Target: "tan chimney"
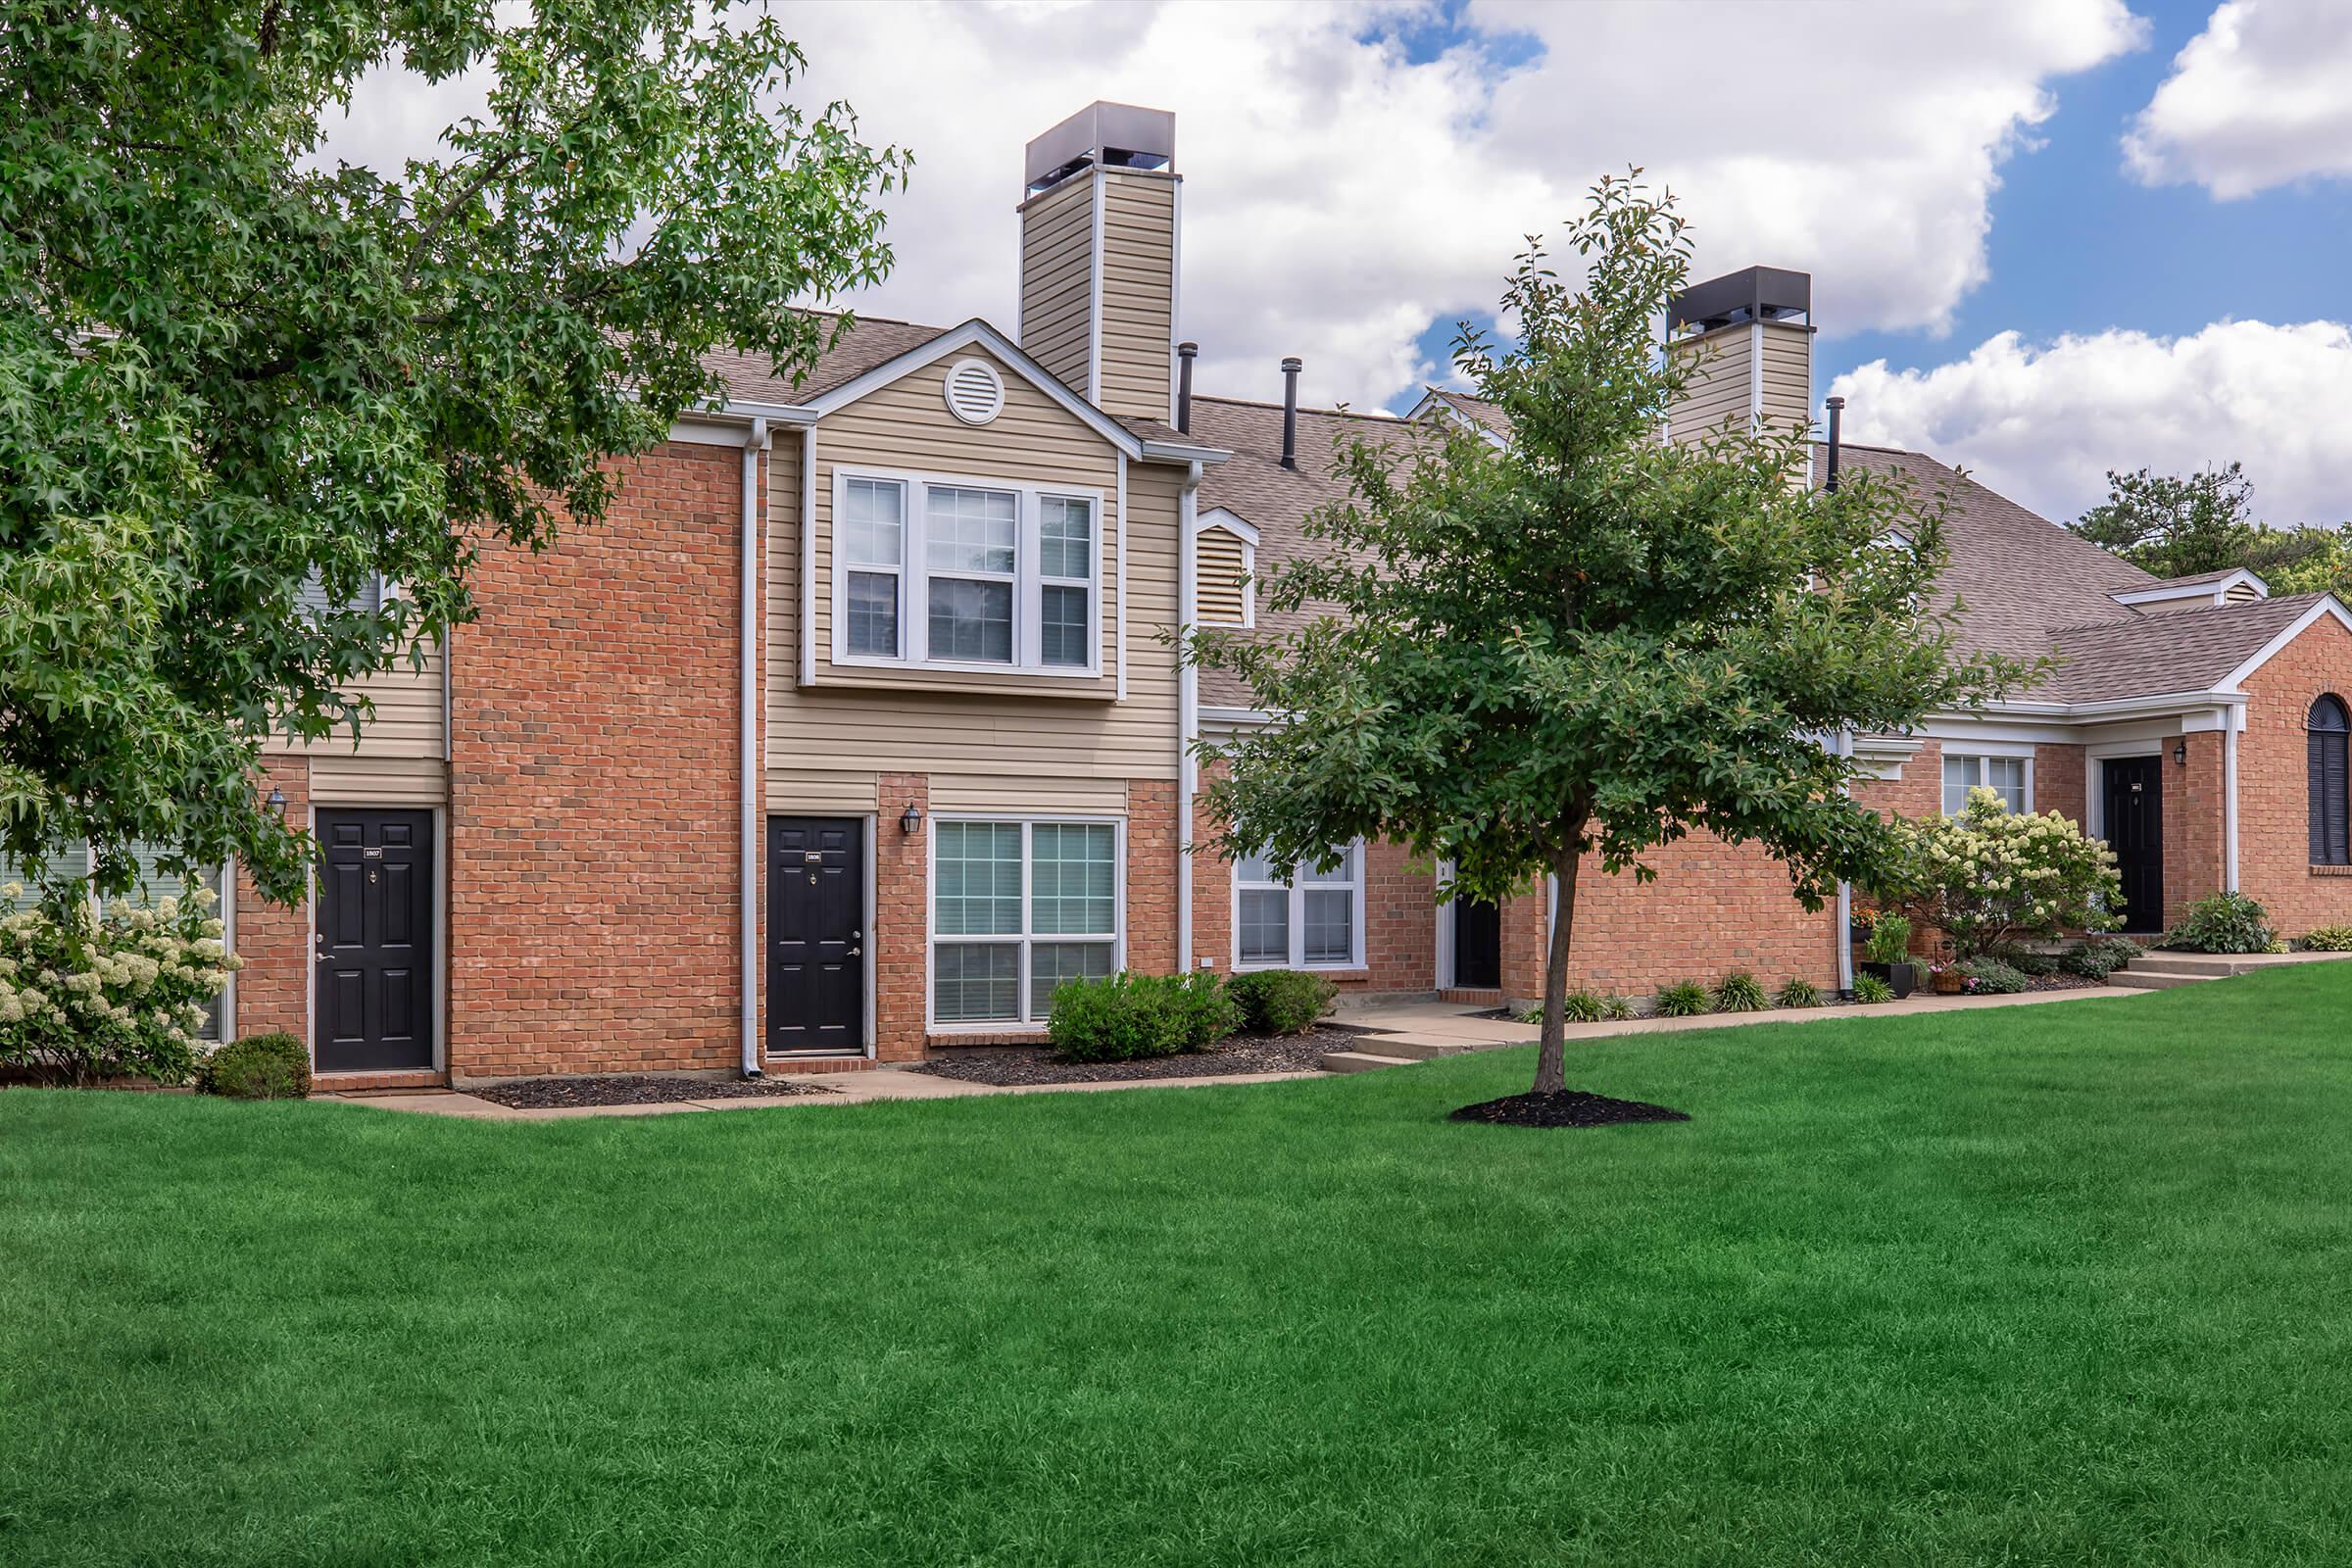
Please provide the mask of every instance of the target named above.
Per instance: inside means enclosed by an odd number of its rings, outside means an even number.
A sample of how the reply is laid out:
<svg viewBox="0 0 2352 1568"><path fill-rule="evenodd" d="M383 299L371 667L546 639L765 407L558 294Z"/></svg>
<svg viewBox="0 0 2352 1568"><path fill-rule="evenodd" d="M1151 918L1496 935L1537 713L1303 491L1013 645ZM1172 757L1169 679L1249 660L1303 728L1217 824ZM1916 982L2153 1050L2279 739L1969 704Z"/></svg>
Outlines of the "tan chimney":
<svg viewBox="0 0 2352 1568"><path fill-rule="evenodd" d="M1018 330L1021 346L1069 388L1109 413L1169 421L1173 413L1177 318L1176 257L1182 177L1173 171L1174 115L1166 112L1098 101L1026 144Z"/></svg>
<svg viewBox="0 0 2352 1568"><path fill-rule="evenodd" d="M1689 287L1669 303L1667 352L1684 362L1690 380L1669 416L1669 436L1677 442L1698 442L1727 427L1765 427L1784 432L1792 424L1810 426L1811 283L1809 273L1766 267L1753 267Z"/></svg>

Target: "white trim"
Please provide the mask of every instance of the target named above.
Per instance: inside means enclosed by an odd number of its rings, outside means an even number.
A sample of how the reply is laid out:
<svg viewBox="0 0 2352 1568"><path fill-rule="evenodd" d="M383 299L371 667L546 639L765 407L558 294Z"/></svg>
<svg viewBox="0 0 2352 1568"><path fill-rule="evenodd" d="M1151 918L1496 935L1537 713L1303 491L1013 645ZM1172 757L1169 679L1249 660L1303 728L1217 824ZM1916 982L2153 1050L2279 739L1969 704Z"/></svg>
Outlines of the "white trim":
<svg viewBox="0 0 2352 1568"><path fill-rule="evenodd" d="M1225 507L1220 506L1198 514L1193 524L1193 531L1197 533L1212 527L1221 528L1233 533L1246 544L1253 548L1260 543L1259 530L1248 520Z"/></svg>
<svg viewBox="0 0 2352 1568"><path fill-rule="evenodd" d="M1989 760L2022 761L2021 775L2022 803L2018 808L2019 815L2034 812L2036 784L2034 746L2028 743L1983 741L1964 743L1966 749L1956 750L1951 746L1944 747L1940 754L1937 779L1939 811L1954 816L1946 802L1945 768L1955 761L1983 763ZM1977 770L1980 782L1968 788L1992 787L1982 783L1985 770L1981 764Z"/></svg>
<svg viewBox="0 0 2352 1568"><path fill-rule="evenodd" d="M1147 438L1141 444L1141 455L1144 460L1176 463L1200 463L1209 466L1220 465L1232 457L1232 453L1228 450L1189 441L1160 438Z"/></svg>
<svg viewBox="0 0 2352 1568"><path fill-rule="evenodd" d="M741 511L739 521L739 1066L744 1078L761 1075L764 1056L760 988L762 948L760 896L764 819L759 806L764 770L760 753L760 723L764 684L762 491L760 467L771 442L765 419L756 419L742 449Z"/></svg>
<svg viewBox="0 0 2352 1568"><path fill-rule="evenodd" d="M1089 337L1086 396L1089 402L1100 405L1103 325L1103 266L1107 174L1099 164L1094 172L1089 295Z"/></svg>
<svg viewBox="0 0 2352 1568"><path fill-rule="evenodd" d="M1198 761L1193 748L1200 733L1198 667L1187 657L1179 664L1179 719L1176 746L1177 810L1176 856L1178 970L1188 974L1194 969L1194 849L1191 839L1194 823L1193 806L1198 793ZM1178 650L1183 655L1197 615L1195 574L1197 570L1196 527L1201 465L1191 463L1178 495L1179 552Z"/></svg>
<svg viewBox="0 0 2352 1568"><path fill-rule="evenodd" d="M2239 891L2239 789L2238 785L2239 736L2244 724L2244 712L2241 709L2232 710L2225 733L2225 858L2226 891L2233 894Z"/></svg>
<svg viewBox="0 0 2352 1568"><path fill-rule="evenodd" d="M1873 778L1883 781L1899 781L1903 776L1904 765L1924 748L1925 741L1909 736L1858 735L1841 731L1834 740L1838 754L1868 766Z"/></svg>
<svg viewBox="0 0 2352 1568"><path fill-rule="evenodd" d="M1750 365L1749 374L1748 422L1751 432L1764 426L1763 388L1764 335L1761 318L1749 322L1749 343Z"/></svg>
<svg viewBox="0 0 2352 1568"><path fill-rule="evenodd" d="M224 952L234 954L236 937L236 886L238 866L233 855L222 863L220 901L218 916L223 924L221 940ZM219 1044L227 1044L236 1038L236 1007L237 972L231 969L223 985L220 1010Z"/></svg>
<svg viewBox="0 0 2352 1568"><path fill-rule="evenodd" d="M924 1015L926 1034L991 1034L1034 1031L1045 1026L1045 1018L1030 1018L1031 950L1035 943L1110 944L1113 974L1126 968L1128 881L1127 876L1128 835L1125 815L1054 811L1013 812L960 809L925 818L925 859ZM943 821L1021 826L1021 929L1018 933L942 935L936 920L938 827ZM1106 938L1102 934L1039 933L1033 931L1033 828L1039 825L1109 825L1113 830L1114 864L1113 932ZM941 1023L935 1016L935 951L941 943L1015 946L1019 953L1015 980L1019 1018Z"/></svg>
<svg viewBox="0 0 2352 1568"><path fill-rule="evenodd" d="M1114 634L1116 641L1116 701L1125 701L1129 694L1128 588L1126 534L1128 503L1128 459L1123 453L1118 456L1115 512L1110 529L1100 531L1116 539L1115 590L1116 596Z"/></svg>
<svg viewBox="0 0 2352 1568"><path fill-rule="evenodd" d="M1242 615L1238 625L1244 629L1254 628L1255 589L1254 554L1259 541L1258 529L1245 519L1222 506L1194 517L1188 528L1188 540L1197 541L1200 535L1213 528L1231 533L1241 542L1244 580L1241 586ZM1196 543L1191 553L1186 578L1189 596L1185 616L1188 627L1198 618L1198 548Z"/></svg>
<svg viewBox="0 0 2352 1568"><path fill-rule="evenodd" d="M1368 962L1368 937L1365 929L1367 866L1366 845L1361 838L1351 841L1347 850L1350 871L1348 884L1301 882L1293 866L1293 876L1284 882L1264 881L1243 884L1239 860L1233 863L1229 884L1229 925L1232 935L1232 973L1274 969L1341 972L1364 969ZM1243 893L1272 891L1278 888L1287 891L1286 915L1288 956L1284 961L1244 960L1241 951L1240 904ZM1346 960L1307 960L1305 956L1305 896L1312 891L1336 891L1344 885L1350 894L1350 955Z"/></svg>
<svg viewBox="0 0 2352 1568"><path fill-rule="evenodd" d="M799 560L796 571L799 600L799 652L796 663L796 685L806 688L815 684L814 664L816 648L814 622L815 591L815 530L814 508L816 458L816 429L813 423L803 430L800 484Z"/></svg>
<svg viewBox="0 0 2352 1568"><path fill-rule="evenodd" d="M2260 599L2271 597L2267 582L2251 570L2240 567L2213 580L2192 584L2163 584L2153 587L2115 593L2108 597L2125 606L2203 599L2216 606L2228 603L2228 593L2240 586L2252 586Z"/></svg>
<svg viewBox="0 0 2352 1568"><path fill-rule="evenodd" d="M1182 252L1182 175L1171 175L1171 187L1170 330L1168 361L1168 385L1167 421L1173 424L1176 411L1180 366L1173 345L1183 340L1181 301Z"/></svg>
<svg viewBox="0 0 2352 1568"><path fill-rule="evenodd" d="M2160 738L2095 743L2084 747L2085 776L2085 808L2082 828L2085 836L2105 841L2103 763L2109 760L2141 758L2154 758L2161 761L2169 760L2169 747L2164 743L2174 738L2168 735Z"/></svg>
<svg viewBox="0 0 2352 1568"><path fill-rule="evenodd" d="M831 552L831 662L837 666L1004 674L1046 680L1099 680L1104 672L1103 558L1106 534L1102 492L1081 486L1015 482L993 478L835 464L831 476L835 546ZM1008 662L960 661L930 658L928 647L927 567L928 493L932 488L979 490L1015 497L1015 567L1009 577L1013 591L1012 659ZM851 570L888 570L852 564L838 542L847 484L858 480L898 484L903 488L900 560L899 655L853 654L847 649L846 581ZM1049 499L1085 502L1089 509L1088 662L1082 665L1043 662L1041 621L1044 586L1073 584L1077 579L1046 578L1040 573L1042 503ZM942 571L943 576L1004 581L1006 573Z"/></svg>
<svg viewBox="0 0 2352 1568"><path fill-rule="evenodd" d="M1454 901L1450 895L1438 901L1433 960L1433 980L1439 991L1454 988L1454 946L1453 942ZM1448 888L1454 874L1454 863L1449 858L1436 862L1433 885L1439 889Z"/></svg>
<svg viewBox="0 0 2352 1568"><path fill-rule="evenodd" d="M1022 349L983 319L973 318L874 368L805 404L786 411L802 416L790 422L804 423L837 411L946 357L977 346L995 355L1032 386L1130 457L1144 457L1142 443L1112 417L1063 385ZM744 404L729 400L725 412L754 408L773 420L780 416L776 406Z"/></svg>
<svg viewBox="0 0 2352 1568"><path fill-rule="evenodd" d="M2235 669L2220 683L2223 690L2237 692L2246 679L2324 615L2330 615L2348 631L2352 631L2352 611L2348 611L2342 602L2330 594L2318 602L2264 645L2262 649Z"/></svg>
<svg viewBox="0 0 2352 1568"><path fill-rule="evenodd" d="M449 806L437 805L428 808L434 824L433 864L434 929L433 956L434 973L431 983L431 1011L433 1023L433 1069L445 1075L448 1071L447 1029L447 1004L449 990L449 840L450 836Z"/></svg>
<svg viewBox="0 0 2352 1568"><path fill-rule="evenodd" d="M863 919L858 929L863 961L861 978L863 999L862 1049L867 1058L874 1056L878 1042L876 1020L878 945L875 926L878 900L877 842L880 829L879 800L876 812L858 813L861 821L864 856Z"/></svg>

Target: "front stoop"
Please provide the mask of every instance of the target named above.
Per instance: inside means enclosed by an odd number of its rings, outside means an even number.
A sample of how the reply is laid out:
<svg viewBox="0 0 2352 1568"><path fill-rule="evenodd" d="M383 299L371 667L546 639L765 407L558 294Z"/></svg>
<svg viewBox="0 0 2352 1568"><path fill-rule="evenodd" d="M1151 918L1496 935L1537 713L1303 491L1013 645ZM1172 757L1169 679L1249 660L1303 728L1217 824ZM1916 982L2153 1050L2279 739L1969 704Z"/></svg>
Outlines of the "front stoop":
<svg viewBox="0 0 2352 1568"><path fill-rule="evenodd" d="M316 1072L313 1077L314 1092L320 1094L332 1094L445 1089L450 1085L447 1073L432 1069L332 1072Z"/></svg>
<svg viewBox="0 0 2352 1568"><path fill-rule="evenodd" d="M2262 960L2275 956L2238 956L2150 952L2132 959L2125 968L2110 975L2110 984L2140 989L2163 989L2251 973L2272 965Z"/></svg>
<svg viewBox="0 0 2352 1568"><path fill-rule="evenodd" d="M1348 1074L1410 1064L1410 1058L1360 1052L1326 1052L1320 1058L1320 1069L1326 1073Z"/></svg>

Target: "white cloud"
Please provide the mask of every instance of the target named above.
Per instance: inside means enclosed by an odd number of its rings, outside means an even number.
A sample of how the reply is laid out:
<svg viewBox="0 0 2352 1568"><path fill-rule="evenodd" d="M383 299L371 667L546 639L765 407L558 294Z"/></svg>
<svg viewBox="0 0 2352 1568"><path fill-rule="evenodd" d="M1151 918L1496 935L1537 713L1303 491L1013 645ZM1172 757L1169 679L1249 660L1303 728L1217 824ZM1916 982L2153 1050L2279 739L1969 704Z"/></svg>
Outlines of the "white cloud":
<svg viewBox="0 0 2352 1568"><path fill-rule="evenodd" d="M2050 113L2052 83L2138 44L2142 29L2119 0L2016 0L2008 6L1858 7L1836 3L1566 6L1476 0L1450 50L1415 61L1395 35L1443 22L1434 5L1361 0L1348 5L801 5L782 16L812 61L801 103L849 98L869 140L909 146L918 160L910 188L889 202L898 270L858 307L869 313L947 322L977 315L1011 323L1021 144L1084 103L1102 97L1175 110L1185 192L1183 332L1202 342L1201 386L1238 395L1279 396L1278 358L1302 354L1309 399L1377 405L1439 373L1415 348L1428 324L1489 311L1525 233L1558 229L1595 176L1637 161L1686 195L1704 274L1763 261L1814 270L1824 331L1946 327L1964 295L1985 278L1984 239L1998 168Z"/></svg>
<svg viewBox="0 0 2352 1568"><path fill-rule="evenodd" d="M2352 27L2339 7L2304 0L2232 0L2214 11L2205 29L2187 44L2123 142L2129 169L2145 184L2198 183L2220 200L2241 198L2276 185L2313 177L2352 177Z"/></svg>
<svg viewBox="0 0 2352 1568"><path fill-rule="evenodd" d="M2034 346L2012 331L1986 340L1965 359L1924 370L1892 370L1880 360L1838 377L1829 391L1848 398L1845 429L1853 441L1918 449L1964 465L1984 482L2052 519L2068 520L2105 496L2105 470L2149 466L2174 473L2238 459L2256 485L2256 513L2273 523L2338 523L2352 517L2352 428L2328 414L2352 406L2352 328L2329 320L2281 325L2247 320L2219 322L2178 339L2115 330Z"/></svg>

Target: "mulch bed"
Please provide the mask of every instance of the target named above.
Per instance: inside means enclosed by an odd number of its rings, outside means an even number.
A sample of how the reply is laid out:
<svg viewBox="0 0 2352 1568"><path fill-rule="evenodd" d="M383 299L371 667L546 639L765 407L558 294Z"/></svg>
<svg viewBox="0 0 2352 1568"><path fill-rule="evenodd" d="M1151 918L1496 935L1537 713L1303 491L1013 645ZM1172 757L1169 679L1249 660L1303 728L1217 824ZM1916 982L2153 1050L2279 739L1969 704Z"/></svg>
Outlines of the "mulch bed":
<svg viewBox="0 0 2352 1568"><path fill-rule="evenodd" d="M523 1109L616 1105L711 1100L768 1098L831 1094L830 1088L788 1078L766 1078L759 1080L718 1080L644 1075L530 1079L466 1090L472 1096L511 1108Z"/></svg>
<svg viewBox="0 0 2352 1568"><path fill-rule="evenodd" d="M1327 1052L1352 1050L1361 1038L1348 1030L1317 1029L1296 1036L1238 1035L1200 1053L1124 1062L1075 1063L1061 1060L1050 1047L989 1047L964 1050L929 1060L912 1069L971 1083L1005 1087L1320 1070L1320 1057Z"/></svg>
<svg viewBox="0 0 2352 1568"><path fill-rule="evenodd" d="M2049 975L2030 978L2026 989L2030 992L2065 991L2103 988L2107 982L2092 979L2080 975L2061 971Z"/></svg>
<svg viewBox="0 0 2352 1568"><path fill-rule="evenodd" d="M1688 1113L1650 1103L1619 1100L1581 1091L1567 1090L1548 1094L1525 1093L1464 1106L1449 1113L1449 1120L1490 1124L1545 1128L1583 1128L1644 1122L1682 1122L1691 1120Z"/></svg>

